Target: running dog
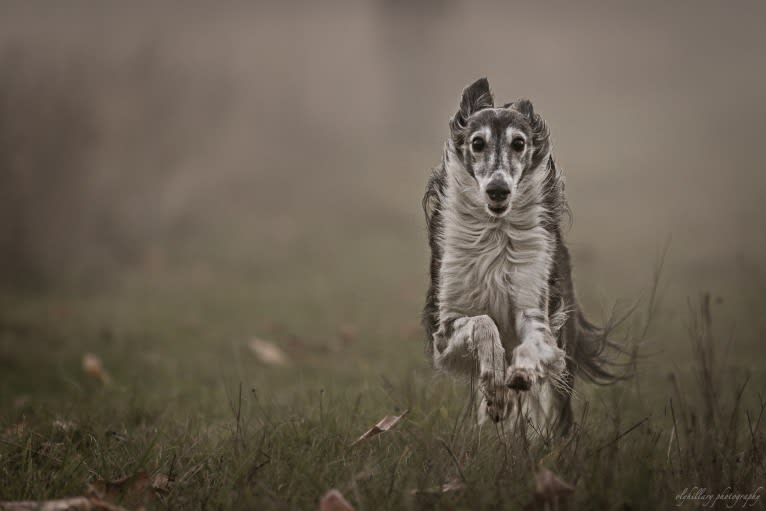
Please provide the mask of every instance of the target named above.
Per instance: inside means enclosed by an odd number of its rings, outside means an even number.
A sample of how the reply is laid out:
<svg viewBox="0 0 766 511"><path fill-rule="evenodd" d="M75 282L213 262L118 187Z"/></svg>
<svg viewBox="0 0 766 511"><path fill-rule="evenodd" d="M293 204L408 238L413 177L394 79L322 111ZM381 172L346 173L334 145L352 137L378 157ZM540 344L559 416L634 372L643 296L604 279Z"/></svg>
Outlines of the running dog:
<svg viewBox="0 0 766 511"><path fill-rule="evenodd" d="M570 257L562 236L562 218L570 212L564 194L564 177L554 164L548 127L529 100L519 100L496 108L487 79L482 77L463 91L458 110L449 123L450 133L444 147L441 164L432 171L423 200L431 251L430 282L422 318L435 368L476 379L480 394L479 421L529 417L541 430L566 432L572 420L571 398L575 374L602 384L617 379L604 348L617 346L606 339L605 331L589 322L579 308L573 286Z"/></svg>

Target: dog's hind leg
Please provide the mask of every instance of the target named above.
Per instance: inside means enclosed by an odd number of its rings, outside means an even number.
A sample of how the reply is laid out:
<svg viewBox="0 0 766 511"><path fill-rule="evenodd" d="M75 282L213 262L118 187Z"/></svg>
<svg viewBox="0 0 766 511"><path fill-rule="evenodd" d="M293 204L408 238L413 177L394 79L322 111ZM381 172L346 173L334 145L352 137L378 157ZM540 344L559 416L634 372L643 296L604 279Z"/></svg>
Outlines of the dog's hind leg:
<svg viewBox="0 0 766 511"><path fill-rule="evenodd" d="M478 374L479 378L480 391L483 397L480 410L495 421L500 421L507 415L510 404L510 393L504 383L507 364L498 329L493 320L487 315L469 317L460 317L450 322L444 322L434 336L434 363L437 368L470 376Z"/></svg>

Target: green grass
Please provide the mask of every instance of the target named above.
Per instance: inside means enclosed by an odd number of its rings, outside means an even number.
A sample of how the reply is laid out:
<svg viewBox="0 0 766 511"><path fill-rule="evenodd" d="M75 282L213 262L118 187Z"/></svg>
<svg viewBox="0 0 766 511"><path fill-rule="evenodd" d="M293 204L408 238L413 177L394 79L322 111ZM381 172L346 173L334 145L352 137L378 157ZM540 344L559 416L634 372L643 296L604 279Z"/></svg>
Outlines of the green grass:
<svg viewBox="0 0 766 511"><path fill-rule="evenodd" d="M170 490L159 498L114 494L108 498L131 509L145 504L148 509L317 509L319 496L336 487L359 509L521 509L533 502L534 473L544 466L575 486L568 505L577 509L671 509L684 488L705 487L711 492L753 492L764 482L763 364L758 346L764 322L751 312L761 306L758 286L736 288L722 303L701 309L699 298L686 301L663 291L644 342L636 379L607 389L577 384L576 426L567 438L541 438L531 433L488 425L478 430L467 385L433 373L425 354L417 317L424 285L422 247L409 238L380 232L351 240L338 235L345 248L322 256L311 244L301 252L269 250L224 260L168 261L120 275L97 288L31 294L5 293L0 303L0 500L40 500L82 495L90 482L115 480L141 472L171 475ZM292 360L290 367L265 366L248 350L247 343L254 335L281 344ZM351 443L383 416L409 412L392 430L350 448ZM81 358L87 351L100 355L113 383L105 385L81 371ZM414 495L411 490L432 488L456 479L465 482L463 491ZM646 316L645 302L621 333L635 336ZM594 298L583 285L586 302Z"/></svg>

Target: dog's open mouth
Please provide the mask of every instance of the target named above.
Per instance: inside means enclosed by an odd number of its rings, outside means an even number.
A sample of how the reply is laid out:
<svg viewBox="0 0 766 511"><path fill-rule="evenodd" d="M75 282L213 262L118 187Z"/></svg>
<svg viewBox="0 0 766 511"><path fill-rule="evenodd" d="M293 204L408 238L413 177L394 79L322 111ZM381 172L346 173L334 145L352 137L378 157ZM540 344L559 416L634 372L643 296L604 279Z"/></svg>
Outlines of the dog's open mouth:
<svg viewBox="0 0 766 511"><path fill-rule="evenodd" d="M488 206L489 211L493 214L499 216L503 214L507 211L508 207L509 206Z"/></svg>

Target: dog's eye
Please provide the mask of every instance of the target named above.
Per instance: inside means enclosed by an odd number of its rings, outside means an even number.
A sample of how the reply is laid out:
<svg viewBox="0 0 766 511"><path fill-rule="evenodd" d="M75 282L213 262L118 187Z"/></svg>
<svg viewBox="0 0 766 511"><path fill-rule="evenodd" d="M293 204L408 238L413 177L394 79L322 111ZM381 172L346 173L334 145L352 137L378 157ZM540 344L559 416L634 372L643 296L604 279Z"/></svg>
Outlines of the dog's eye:
<svg viewBox="0 0 766 511"><path fill-rule="evenodd" d="M480 152L484 149L485 145L485 143L484 139L480 137L477 137L472 140L471 145L473 151L476 152Z"/></svg>
<svg viewBox="0 0 766 511"><path fill-rule="evenodd" d="M525 145L525 141L522 137L517 137L512 140L511 145L514 150L518 152L522 151L524 149Z"/></svg>

